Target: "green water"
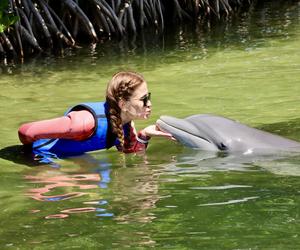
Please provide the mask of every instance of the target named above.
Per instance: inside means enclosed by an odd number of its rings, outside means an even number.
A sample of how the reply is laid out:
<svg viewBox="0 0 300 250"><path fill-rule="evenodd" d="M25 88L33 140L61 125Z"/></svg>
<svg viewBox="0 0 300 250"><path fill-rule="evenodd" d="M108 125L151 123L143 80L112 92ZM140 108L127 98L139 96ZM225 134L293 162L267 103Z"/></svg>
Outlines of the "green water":
<svg viewBox="0 0 300 250"><path fill-rule="evenodd" d="M23 65L3 67L0 82L0 120L1 126L0 157L0 249L142 249L146 248L163 249L300 249L300 155L253 158L249 157L224 156L192 150L170 141L153 138L145 155L123 155L113 150L92 153L84 156L56 161L56 166L42 165L38 166L21 152L16 132L20 123L59 116L71 105L85 101L102 101L106 84L114 72L125 69L141 72L147 80L153 96L153 114L150 120L136 123L138 128L154 122L161 115L166 114L181 117L198 113L211 113L218 114L300 141L300 6L295 3L287 6L278 6L264 5L230 21L227 25L215 23L193 32L191 27L183 27L169 33L164 38L153 35L146 36L146 44L141 40L105 44L77 51L70 51L63 57L57 58L51 57L35 59Z"/></svg>

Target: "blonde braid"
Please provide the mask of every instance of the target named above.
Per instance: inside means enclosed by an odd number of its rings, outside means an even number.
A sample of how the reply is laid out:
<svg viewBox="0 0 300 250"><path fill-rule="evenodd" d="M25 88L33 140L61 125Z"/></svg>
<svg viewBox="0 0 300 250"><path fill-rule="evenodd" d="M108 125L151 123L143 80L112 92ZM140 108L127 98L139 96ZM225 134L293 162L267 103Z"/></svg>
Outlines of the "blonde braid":
<svg viewBox="0 0 300 250"><path fill-rule="evenodd" d="M106 94L106 100L109 106L110 122L112 127L113 133L117 135L117 137L120 142L120 147L123 151L124 145L124 135L121 116L121 110L118 104L120 100L128 101L136 88L141 85L145 81L142 75L134 72L127 71L123 72L119 72L114 75L111 80L108 84Z"/></svg>

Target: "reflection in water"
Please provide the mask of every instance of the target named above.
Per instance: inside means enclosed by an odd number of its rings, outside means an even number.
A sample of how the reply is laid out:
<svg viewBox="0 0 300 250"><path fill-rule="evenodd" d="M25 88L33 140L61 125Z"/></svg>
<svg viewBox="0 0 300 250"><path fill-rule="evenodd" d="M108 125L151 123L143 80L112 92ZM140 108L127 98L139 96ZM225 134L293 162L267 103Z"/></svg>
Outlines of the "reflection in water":
<svg viewBox="0 0 300 250"><path fill-rule="evenodd" d="M299 153L291 152L286 152L266 153L246 154L238 153L222 154L213 152L189 149L185 149L185 152L180 155L177 155L177 160L163 166L166 172L177 175L197 174L208 173L212 171L236 171L247 172L260 171L265 169L275 174L281 174L297 176L300 176L299 159ZM257 169L257 167L261 168L263 169Z"/></svg>
<svg viewBox="0 0 300 250"><path fill-rule="evenodd" d="M46 219L61 219L66 218L70 215L64 214L52 214L54 215L49 215L44 218Z"/></svg>
<svg viewBox="0 0 300 250"><path fill-rule="evenodd" d="M93 212L97 210L96 208L92 207L84 207L82 208L75 208L63 210L62 209L61 213L69 213L67 214L74 213L80 213Z"/></svg>
<svg viewBox="0 0 300 250"><path fill-rule="evenodd" d="M43 186L29 189L27 195L35 200L43 202L58 202L63 203L71 199L75 201L71 204L77 204L75 199L87 195L94 199L83 201L73 207L69 207L60 211L59 213L47 215L45 219L60 219L65 218L72 214L89 213L94 213L98 218L112 217L119 223L128 223L132 220L148 222L156 217L148 214L147 210L154 207L159 198L158 193L157 175L148 167L146 158L138 156L141 161L138 165L135 158L132 162L131 157L136 157L133 155L125 156L122 162L116 162L123 167L118 168L113 171L112 166L116 163L111 163L106 159L96 159L91 155L87 154L82 156L67 159L65 162L60 161L63 165L72 163L72 167L78 166L81 168L76 170L77 174L72 174L63 172L63 167L49 171L43 168L35 175L26 175L24 178L32 184L40 184ZM109 203L106 199L98 197L111 192ZM75 189L80 189L80 191L72 191ZM81 173L87 171L93 173Z"/></svg>
<svg viewBox="0 0 300 250"><path fill-rule="evenodd" d="M27 195L36 200L46 202L57 202L77 198L90 193L86 192L70 192L69 189L79 188L80 190L84 190L102 188L107 188L107 186L110 181L110 164L102 160L98 161L89 155L85 155L81 157L74 157L73 163L79 164L80 168L97 165L97 169L93 173L81 174L65 174L61 171L41 172L38 176L28 175L24 178L35 184L37 183L45 185L43 187L28 189ZM54 214L46 216L47 219L59 219L68 217L69 214L80 213L93 212L97 211L97 206L93 207L83 207L71 208L60 211L60 214ZM102 205L108 203L101 200L99 202L91 202L96 205ZM62 193L50 195L52 193L57 193L59 189Z"/></svg>
<svg viewBox="0 0 300 250"><path fill-rule="evenodd" d="M30 183L42 183L47 185L41 188L33 188L28 191L28 195L34 199L41 201L57 201L69 199L81 196L85 194L84 192L74 192L55 195L47 195L46 193L53 191L55 188L66 187L77 187L80 189L90 189L97 188L97 185L82 184L78 182L91 181L95 182L100 181L100 177L95 174L85 174L79 175L74 175L68 176L62 175L50 177L48 176L25 176L25 179L30 180Z"/></svg>
<svg viewBox="0 0 300 250"><path fill-rule="evenodd" d="M59 188L64 188L64 190L71 187L73 188L76 187L82 190L98 188L99 185L91 184L86 184L83 182L97 182L101 183L101 177L97 174L76 174L72 175L65 175L49 176L45 175L41 176L25 176L25 179L29 180L31 184L32 183L38 183L45 184L45 187L29 189L27 195L34 199L39 201L54 202L72 199L88 194L89 193L83 192L71 192L60 194L53 195L49 195L50 192L55 192ZM98 208L94 207L83 207L79 208L72 208L60 211L60 214L55 214L49 215L44 218L48 219L61 219L65 218L69 216L69 214L78 213L94 212Z"/></svg>

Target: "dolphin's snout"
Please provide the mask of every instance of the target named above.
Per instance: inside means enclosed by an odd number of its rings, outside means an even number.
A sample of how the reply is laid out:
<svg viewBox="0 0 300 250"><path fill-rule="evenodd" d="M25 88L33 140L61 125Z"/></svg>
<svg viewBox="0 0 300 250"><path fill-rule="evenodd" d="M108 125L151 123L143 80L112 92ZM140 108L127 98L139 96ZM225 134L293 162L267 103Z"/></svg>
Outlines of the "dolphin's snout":
<svg viewBox="0 0 300 250"><path fill-rule="evenodd" d="M159 122L159 120L164 122L168 124L169 123L173 123L171 122L175 120L179 120L180 119L171 116L162 115L158 120Z"/></svg>
<svg viewBox="0 0 300 250"><path fill-rule="evenodd" d="M187 121L183 119L176 118L171 116L167 116L163 115L157 120L156 124L160 130L165 131L163 132L168 132L174 135L175 136L182 133L182 131L184 131L190 133L196 133L196 129L192 124Z"/></svg>
<svg viewBox="0 0 300 250"><path fill-rule="evenodd" d="M162 131L167 132L171 132L170 129L178 126L175 126L183 120L174 117L163 115L164 116L160 116L160 117L156 122L156 126Z"/></svg>
<svg viewBox="0 0 300 250"><path fill-rule="evenodd" d="M204 148L204 149L216 151L217 150L216 146L210 143L207 139L202 137L201 132L199 135L199 131L195 125L184 119L181 119L169 116L162 116L157 120L156 124L159 129L164 132L170 133L178 141L185 145L186 145L193 148Z"/></svg>
<svg viewBox="0 0 300 250"><path fill-rule="evenodd" d="M162 116L156 121L156 125L158 129L164 132L169 132L167 129L168 126L166 122L164 122L166 116Z"/></svg>

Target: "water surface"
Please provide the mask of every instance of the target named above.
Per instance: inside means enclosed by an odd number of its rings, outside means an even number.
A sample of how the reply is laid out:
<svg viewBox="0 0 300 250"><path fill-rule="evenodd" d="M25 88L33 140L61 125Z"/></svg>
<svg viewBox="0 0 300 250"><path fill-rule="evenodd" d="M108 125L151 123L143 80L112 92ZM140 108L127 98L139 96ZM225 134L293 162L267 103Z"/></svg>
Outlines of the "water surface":
<svg viewBox="0 0 300 250"><path fill-rule="evenodd" d="M136 123L137 127L141 128L154 122L159 116L164 114L182 117L198 113L214 113L300 141L300 52L300 6L296 4L277 6L273 3L258 7L225 23L216 21L197 29L188 25L168 32L166 36L145 35L145 39L138 38L121 43L113 42L67 52L64 57L35 58L23 65L1 68L0 117L1 122L0 183L0 249L58 249L84 248L93 249L141 249L145 248L172 249L298 249L300 245L299 232L300 155L279 155L252 157L233 155L222 155L192 150L172 142L153 138L146 154L123 155L113 150L90 153L83 156L60 160L51 165L39 165L21 151L16 131L23 122L60 116L70 106L83 101L102 101L108 80L114 72L125 69L141 72L147 80L153 96L153 114L150 120Z"/></svg>

